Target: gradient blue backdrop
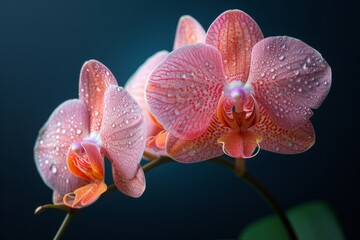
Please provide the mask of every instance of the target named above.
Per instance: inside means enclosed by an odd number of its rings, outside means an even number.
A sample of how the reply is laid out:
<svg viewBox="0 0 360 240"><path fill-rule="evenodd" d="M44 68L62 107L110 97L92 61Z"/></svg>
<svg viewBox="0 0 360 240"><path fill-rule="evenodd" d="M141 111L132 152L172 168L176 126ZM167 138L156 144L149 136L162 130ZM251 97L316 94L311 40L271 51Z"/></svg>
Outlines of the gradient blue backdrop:
<svg viewBox="0 0 360 240"><path fill-rule="evenodd" d="M317 141L314 147L304 154L288 156L274 154L263 151L255 158L248 161L248 169L261 180L286 208L308 201L318 199L325 200L334 208L349 239L358 238L359 195L359 73L358 14L353 2L318 0L275 1L263 0L140 1L134 0L128 2L112 1L34 1L0 0L0 51L1 171L1 239L52 239L65 214L57 210L49 210L38 216L34 216L33 212L36 207L51 201L51 191L43 183L37 172L33 158L33 146L38 132L56 106L65 100L78 97L78 75L83 62L89 59L97 59L110 68L121 86L149 56L162 49L171 50L177 22L181 15L189 14L196 18L206 29L217 16L225 10L237 8L245 11L257 21L265 36L287 35L299 38L318 50L329 63L333 71L333 84L329 96L312 118L317 134ZM185 165L174 163L153 170L147 174L147 189L140 199L132 199L117 192L103 198L76 216L65 235L65 239L211 239L236 237L243 227L254 220L272 212L253 190L224 167L208 163Z"/></svg>

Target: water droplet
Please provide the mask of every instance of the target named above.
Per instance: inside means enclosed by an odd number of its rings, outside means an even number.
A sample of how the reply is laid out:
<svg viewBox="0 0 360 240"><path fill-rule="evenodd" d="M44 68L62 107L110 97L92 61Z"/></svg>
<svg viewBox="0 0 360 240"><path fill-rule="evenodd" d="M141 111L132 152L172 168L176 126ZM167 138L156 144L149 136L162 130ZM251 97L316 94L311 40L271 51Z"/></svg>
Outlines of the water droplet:
<svg viewBox="0 0 360 240"><path fill-rule="evenodd" d="M265 75L264 71L262 74L261 72L261 77L264 77Z"/></svg>
<svg viewBox="0 0 360 240"><path fill-rule="evenodd" d="M94 113L95 116L98 116L99 114L98 110L97 112L96 110Z"/></svg>
<svg viewBox="0 0 360 240"><path fill-rule="evenodd" d="M181 76L182 79L186 79L187 75L186 77L186 73L182 73Z"/></svg>
<svg viewBox="0 0 360 240"><path fill-rule="evenodd" d="M300 93L304 90L302 88L298 88L298 92Z"/></svg>
<svg viewBox="0 0 360 240"><path fill-rule="evenodd" d="M169 97L173 97L174 95L174 93L172 92L170 92L166 95Z"/></svg>
<svg viewBox="0 0 360 240"><path fill-rule="evenodd" d="M109 76L110 75L109 71L106 71L106 75Z"/></svg>
<svg viewBox="0 0 360 240"><path fill-rule="evenodd" d="M280 62L281 61L285 59L285 56L284 55L280 55L279 58Z"/></svg>
<svg viewBox="0 0 360 240"><path fill-rule="evenodd" d="M274 74L274 76L273 74L271 78L274 79L276 78L276 74Z"/></svg>
<svg viewBox="0 0 360 240"><path fill-rule="evenodd" d="M284 42L281 46L282 49L285 49L286 46Z"/></svg>
<svg viewBox="0 0 360 240"><path fill-rule="evenodd" d="M288 64L286 67L287 70L290 70L291 68L290 64L289 66Z"/></svg>
<svg viewBox="0 0 360 240"><path fill-rule="evenodd" d="M101 89L98 87L96 87L96 91L99 92L100 92Z"/></svg>
<svg viewBox="0 0 360 240"><path fill-rule="evenodd" d="M207 66L209 66L209 62L207 61L205 61L204 65Z"/></svg>
<svg viewBox="0 0 360 240"><path fill-rule="evenodd" d="M55 165L53 163L50 167L50 171L54 174L57 173L57 169Z"/></svg>
<svg viewBox="0 0 360 240"><path fill-rule="evenodd" d="M175 109L174 112L174 114L178 116L180 113L178 109Z"/></svg>
<svg viewBox="0 0 360 240"><path fill-rule="evenodd" d="M61 122L57 122L57 126L61 126Z"/></svg>
<svg viewBox="0 0 360 240"><path fill-rule="evenodd" d="M274 69L272 68L271 67L270 72L274 72Z"/></svg>
<svg viewBox="0 0 360 240"><path fill-rule="evenodd" d="M188 153L189 156L194 156L195 154L195 150L190 150Z"/></svg>
<svg viewBox="0 0 360 240"><path fill-rule="evenodd" d="M128 124L130 122L126 119L125 118L125 123Z"/></svg>
<svg viewBox="0 0 360 240"><path fill-rule="evenodd" d="M327 85L328 85L328 81L324 81L324 84Z"/></svg>
<svg viewBox="0 0 360 240"><path fill-rule="evenodd" d="M296 70L293 72L296 76L299 75L300 71L299 70Z"/></svg>
<svg viewBox="0 0 360 240"><path fill-rule="evenodd" d="M77 129L76 132L79 136L82 132L82 130L81 129Z"/></svg>
<svg viewBox="0 0 360 240"><path fill-rule="evenodd" d="M66 185L67 184L69 184L69 179L67 177L65 180Z"/></svg>
<svg viewBox="0 0 360 240"><path fill-rule="evenodd" d="M112 125L112 128L115 128L116 126L116 124L114 122Z"/></svg>
<svg viewBox="0 0 360 240"><path fill-rule="evenodd" d="M307 63L304 63L302 66L302 67L305 71L307 68Z"/></svg>

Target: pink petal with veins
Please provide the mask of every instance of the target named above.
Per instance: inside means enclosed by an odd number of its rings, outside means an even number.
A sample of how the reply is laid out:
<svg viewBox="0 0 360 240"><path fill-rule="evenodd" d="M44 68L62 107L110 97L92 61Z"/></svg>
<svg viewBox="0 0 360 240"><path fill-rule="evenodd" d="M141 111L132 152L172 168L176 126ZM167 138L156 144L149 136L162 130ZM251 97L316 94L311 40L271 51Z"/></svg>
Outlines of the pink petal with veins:
<svg viewBox="0 0 360 240"><path fill-rule="evenodd" d="M209 45L199 43L185 46L171 53L158 65L150 76L146 88L146 98L150 111L161 125L170 133L176 137L187 140L197 138L205 132L210 123L212 116L216 110L217 104L222 92L224 81L224 76L220 54L215 48Z"/></svg>
<svg viewBox="0 0 360 240"><path fill-rule="evenodd" d="M101 63L95 60L89 60L83 64L82 68L80 72L79 91L79 98L87 104L90 115L90 132L98 132L100 128L103 112L103 102L104 94L108 86L112 84L117 86L117 81L109 69Z"/></svg>
<svg viewBox="0 0 360 240"><path fill-rule="evenodd" d="M223 155L224 153L220 144L218 144L217 139L221 136L228 133L231 130L228 128L223 126L219 121L216 115L214 115L210 124L204 134L197 138L193 140L184 140L177 138L173 135L169 134L166 145L168 155L175 160L184 163L189 163L198 162L206 160Z"/></svg>
<svg viewBox="0 0 360 240"><path fill-rule="evenodd" d="M230 10L223 13L212 23L207 32L205 42L214 46L220 51L224 65L224 70L227 77L227 81L230 82L234 80L240 80L245 83L247 81L250 67L250 63L252 47L259 41L263 39L263 35L257 23L247 14L239 10Z"/></svg>
<svg viewBox="0 0 360 240"><path fill-rule="evenodd" d="M160 51L155 54L146 60L144 64L141 65L130 79L129 79L124 88L128 91L137 102L140 106L145 115L146 119L147 131L147 136L154 136L163 129L155 125L151 119L147 106L145 102L145 88L146 82L150 74L159 63L168 55L168 51Z"/></svg>
<svg viewBox="0 0 360 240"><path fill-rule="evenodd" d="M138 170L138 165L144 152L146 139L146 128L143 114L140 107L132 97L123 88L112 85L108 87L108 88L105 94L104 105L104 113L102 125L100 130L100 134L103 144L101 148L105 150L105 154L109 159L115 169L116 167L118 174L116 175L128 180L134 178Z"/></svg>
<svg viewBox="0 0 360 240"><path fill-rule="evenodd" d="M266 112L264 108L260 105L260 121L252 129L260 135L262 136L262 140L260 144L261 149L282 154L294 154L303 152L309 149L315 142L315 133L312 125L310 121L306 122L303 126L293 130L287 130L277 127Z"/></svg>
<svg viewBox="0 0 360 240"><path fill-rule="evenodd" d="M252 63L250 71L249 80L254 88L255 97L264 107L274 123L280 127L286 129L295 129L306 124L313 113L311 108L318 108L326 97L330 89L331 83L331 69L319 52L297 39L285 36L283 37L270 37L263 40L254 46L252 56Z"/></svg>
<svg viewBox="0 0 360 240"><path fill-rule="evenodd" d="M140 164L137 164L136 173L134 177L130 179L124 178L121 171L117 168L117 165L113 165L112 171L113 173L114 182L118 189L123 193L131 197L132 197L136 198L141 196L145 189L146 185L145 176L142 168Z"/></svg>
<svg viewBox="0 0 360 240"><path fill-rule="evenodd" d="M205 36L205 31L201 25L199 24L197 20L192 17L188 15L185 15L180 18L178 23L176 32L175 37L174 45L173 50L177 49L183 46L188 44L204 42Z"/></svg>
<svg viewBox="0 0 360 240"><path fill-rule="evenodd" d="M40 131L34 149L34 157L37 168L43 180L49 187L57 192L57 195L62 195L71 191L87 183L85 180L74 176L67 167L66 157L71 144L81 140L88 135L89 123L89 119L86 105L82 101L73 99L66 101L56 108Z"/></svg>

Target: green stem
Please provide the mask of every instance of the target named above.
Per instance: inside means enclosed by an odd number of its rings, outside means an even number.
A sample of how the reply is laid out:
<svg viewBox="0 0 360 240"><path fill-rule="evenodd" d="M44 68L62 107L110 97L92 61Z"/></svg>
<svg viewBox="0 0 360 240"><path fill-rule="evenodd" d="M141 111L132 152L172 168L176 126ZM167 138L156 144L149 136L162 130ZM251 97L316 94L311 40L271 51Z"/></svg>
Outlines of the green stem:
<svg viewBox="0 0 360 240"><path fill-rule="evenodd" d="M74 218L75 214L74 212L69 212L65 217L59 229L54 238L54 240L58 240L61 239L66 230L68 226L72 220Z"/></svg>
<svg viewBox="0 0 360 240"><path fill-rule="evenodd" d="M276 213L280 219L288 234L290 238L290 239L295 240L297 239L295 232L290 222L283 209L277 201L269 191L253 176L246 170L244 170L243 174L239 176L243 179L243 180L256 190L261 196ZM232 162L226 159L222 158L218 157L220 158L215 158L211 161L224 165L232 170L235 170L235 164Z"/></svg>

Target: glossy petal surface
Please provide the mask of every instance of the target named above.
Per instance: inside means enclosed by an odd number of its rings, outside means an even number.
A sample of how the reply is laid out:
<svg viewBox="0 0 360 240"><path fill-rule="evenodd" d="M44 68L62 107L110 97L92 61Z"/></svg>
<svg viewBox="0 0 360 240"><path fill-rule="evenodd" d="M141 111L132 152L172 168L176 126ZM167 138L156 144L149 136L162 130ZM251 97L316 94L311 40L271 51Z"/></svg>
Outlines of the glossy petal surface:
<svg viewBox="0 0 360 240"><path fill-rule="evenodd" d="M102 125L100 131L100 135L103 142L102 148L105 150L105 154L112 163L113 167L117 169L117 176L120 176L125 179L133 179L138 171L138 164L140 161L145 148L146 134L146 128L143 114L140 107L132 97L123 88L114 85L109 86L105 94L104 105L104 113Z"/></svg>
<svg viewBox="0 0 360 240"><path fill-rule="evenodd" d="M168 51L160 51L155 54L146 60L144 64L140 66L131 78L130 78L125 86L125 88L137 102L140 106L146 118L147 132L147 136L153 136L162 130L162 129L154 124L152 120L145 101L145 88L146 82L151 73L154 69L156 65L157 65L168 55Z"/></svg>
<svg viewBox="0 0 360 240"><path fill-rule="evenodd" d="M282 128L289 129L296 129L306 123L313 114L311 108L318 108L329 92L331 83L331 69L319 52L297 39L289 37L271 37L263 40L254 46L252 54L252 63L250 71L249 80L254 87L255 97L264 107L275 124Z"/></svg>
<svg viewBox="0 0 360 240"><path fill-rule="evenodd" d="M223 13L212 23L207 32L205 42L214 46L220 51L224 65L224 70L227 77L227 81L240 80L243 82L247 82L250 67L252 47L263 38L263 34L255 21L245 13L239 10L230 10Z"/></svg>
<svg viewBox="0 0 360 240"><path fill-rule="evenodd" d="M90 118L90 128L91 132L98 132L100 128L103 112L103 104L104 94L108 86L112 84L117 86L117 81L109 69L101 63L95 60L91 60L84 63L81 70L80 74L79 91L79 98L87 104Z"/></svg>
<svg viewBox="0 0 360 240"><path fill-rule="evenodd" d="M260 107L261 116L258 124L253 128L255 132L262 136L262 141L260 144L261 149L282 154L294 154L303 152L310 148L315 142L315 133L312 125L310 121L306 122L303 126L293 130L287 130L279 128L271 119L263 107Z"/></svg>
<svg viewBox="0 0 360 240"><path fill-rule="evenodd" d="M73 192L65 194L63 201L67 206L74 208L81 208L89 205L96 201L101 194L107 190L107 188L106 184L102 181L96 181L84 186L77 189Z"/></svg>
<svg viewBox="0 0 360 240"><path fill-rule="evenodd" d="M205 36L205 31L201 25L199 24L197 20L192 17L188 15L187 15L180 17L177 27L173 50L177 49L183 46L188 44L204 42Z"/></svg>
<svg viewBox="0 0 360 240"><path fill-rule="evenodd" d="M150 76L146 89L146 98L150 111L161 125L162 124L167 131L176 137L184 139L193 139L203 134L209 125L213 114L217 106L217 103L221 95L224 81L224 75L222 67L221 57L218 51L212 46L199 43L185 46L171 53L161 62Z"/></svg>
<svg viewBox="0 0 360 240"><path fill-rule="evenodd" d="M166 147L169 156L175 160L184 163L189 163L198 162L206 160L223 155L224 153L221 146L217 141L219 137L223 135L229 133L230 129L222 126L218 119L216 115L214 115L209 126L203 135L193 140L183 140L176 137L170 134L167 139L167 143Z"/></svg>
<svg viewBox="0 0 360 240"><path fill-rule="evenodd" d="M218 140L218 141L222 146L224 153L225 153L231 157L236 158L248 158L253 157L254 152L257 146L257 142L259 141L259 135L251 131L233 131L229 133L221 136Z"/></svg>
<svg viewBox="0 0 360 240"><path fill-rule="evenodd" d="M75 175L91 181L100 180L104 180L104 159L100 152L100 149L97 144L87 141L83 141L76 143L80 147L73 149L74 144L70 149L67 156L67 161L69 170Z"/></svg>
<svg viewBox="0 0 360 240"><path fill-rule="evenodd" d="M40 131L34 149L34 156L36 165L44 182L51 188L61 195L70 192L86 183L86 181L80 178L76 177L68 170L66 161L67 153L72 143L79 141L88 135L89 124L87 108L85 104L79 100L68 100L56 108Z"/></svg>

